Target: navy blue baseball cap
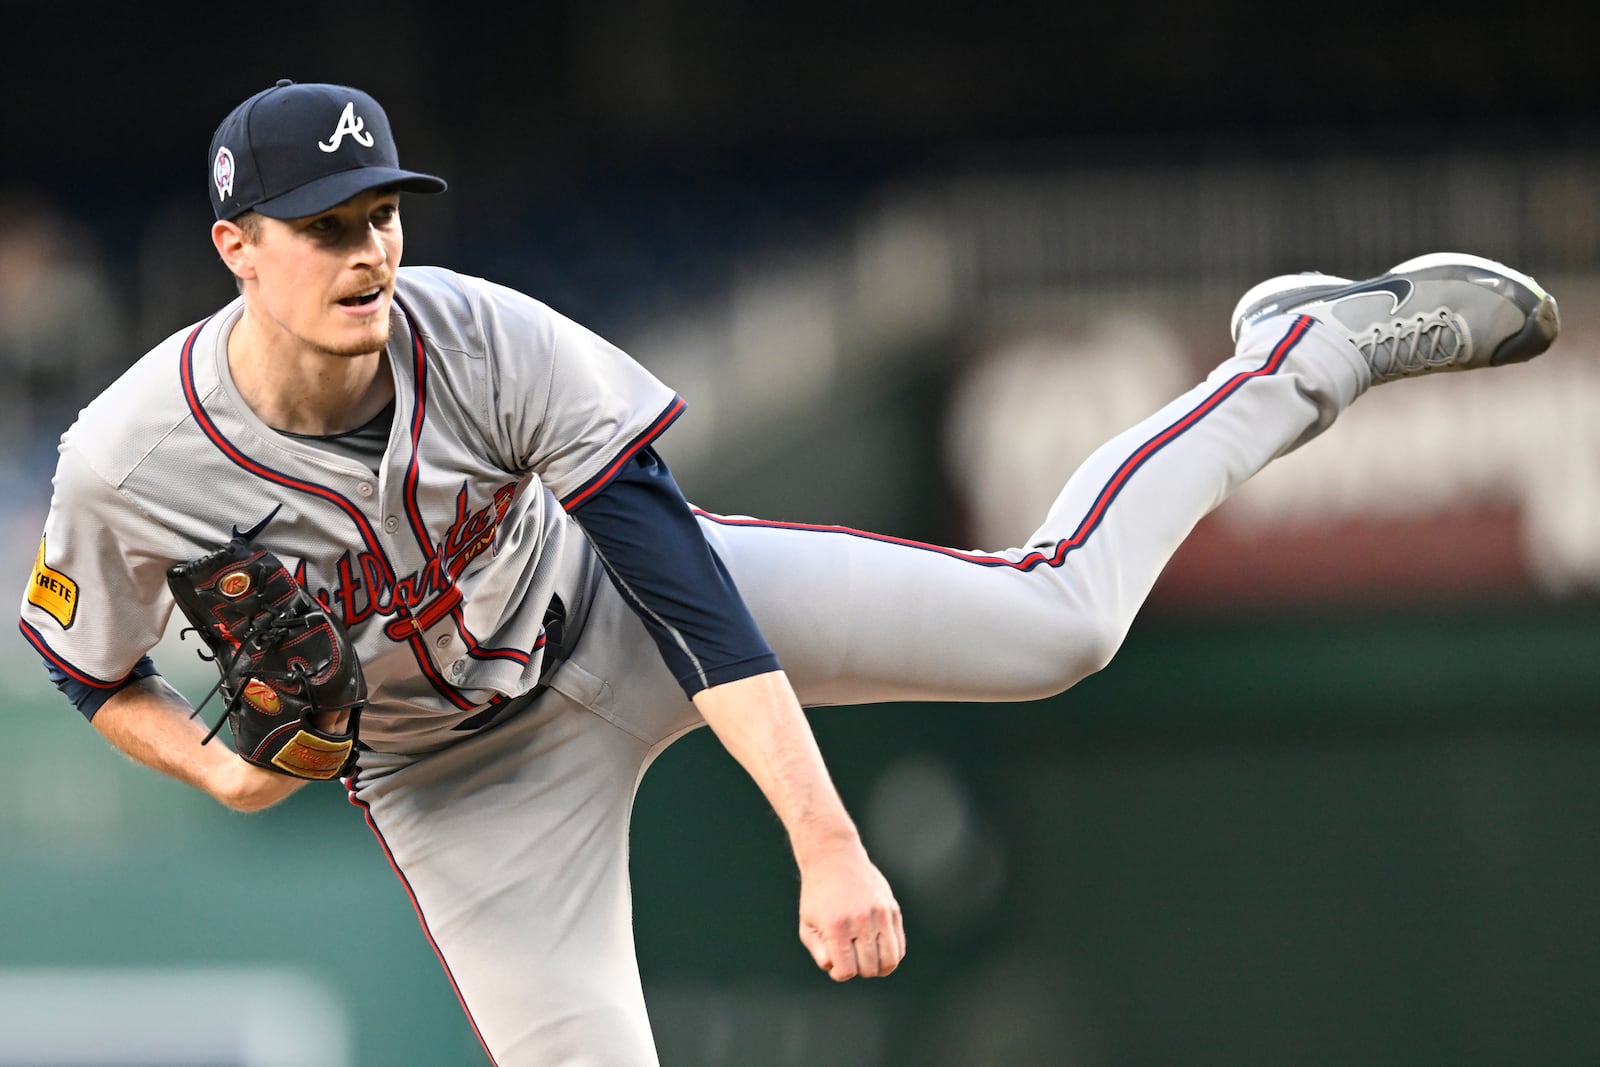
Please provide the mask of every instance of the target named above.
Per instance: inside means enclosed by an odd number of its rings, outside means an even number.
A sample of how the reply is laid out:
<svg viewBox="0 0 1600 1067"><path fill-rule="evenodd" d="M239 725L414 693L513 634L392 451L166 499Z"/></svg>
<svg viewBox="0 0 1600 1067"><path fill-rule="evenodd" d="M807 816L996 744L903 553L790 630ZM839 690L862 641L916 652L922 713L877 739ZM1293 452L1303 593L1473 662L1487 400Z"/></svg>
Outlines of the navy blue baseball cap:
<svg viewBox="0 0 1600 1067"><path fill-rule="evenodd" d="M211 144L211 199L217 219L232 219L250 210L277 219L298 218L321 213L368 189L390 187L409 192L438 193L447 189L445 180L401 168L387 116L372 96L353 88L321 83L299 84L286 79L242 102L218 127Z"/></svg>

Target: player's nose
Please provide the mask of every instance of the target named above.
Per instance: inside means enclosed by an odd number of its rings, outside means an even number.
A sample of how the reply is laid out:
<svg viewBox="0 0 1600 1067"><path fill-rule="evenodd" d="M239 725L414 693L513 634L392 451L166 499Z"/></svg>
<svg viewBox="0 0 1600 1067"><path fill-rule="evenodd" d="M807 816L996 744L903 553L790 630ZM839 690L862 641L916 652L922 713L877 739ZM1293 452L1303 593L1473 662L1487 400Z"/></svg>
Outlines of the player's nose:
<svg viewBox="0 0 1600 1067"><path fill-rule="evenodd" d="M352 242L351 253L351 265L357 267L381 266L387 263L389 256L389 250L377 225L369 224L360 233L359 240Z"/></svg>

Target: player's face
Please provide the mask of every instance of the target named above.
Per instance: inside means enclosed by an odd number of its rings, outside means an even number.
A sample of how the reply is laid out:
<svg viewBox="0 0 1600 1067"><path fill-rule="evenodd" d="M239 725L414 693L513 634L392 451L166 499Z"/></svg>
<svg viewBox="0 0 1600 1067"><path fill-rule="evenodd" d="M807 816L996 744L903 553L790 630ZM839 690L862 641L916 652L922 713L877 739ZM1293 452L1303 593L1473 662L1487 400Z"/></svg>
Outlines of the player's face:
<svg viewBox="0 0 1600 1067"><path fill-rule="evenodd" d="M251 308L286 340L321 353L338 356L360 356L380 350L387 343L392 295L403 246L398 192L375 190L359 195L321 214L290 220L264 219L260 239L250 248L254 277Z"/></svg>

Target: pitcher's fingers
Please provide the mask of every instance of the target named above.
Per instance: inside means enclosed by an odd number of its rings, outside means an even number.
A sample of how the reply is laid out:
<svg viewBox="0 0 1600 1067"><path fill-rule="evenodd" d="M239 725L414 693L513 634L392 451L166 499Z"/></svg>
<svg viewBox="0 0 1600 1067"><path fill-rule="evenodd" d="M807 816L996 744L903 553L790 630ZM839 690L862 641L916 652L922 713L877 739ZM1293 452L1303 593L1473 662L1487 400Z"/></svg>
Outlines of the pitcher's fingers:
<svg viewBox="0 0 1600 1067"><path fill-rule="evenodd" d="M852 945L857 965L857 973L864 977L876 977L883 973L880 968L884 955L880 948L880 939L888 932L886 927L874 923L852 940Z"/></svg>
<svg viewBox="0 0 1600 1067"><path fill-rule="evenodd" d="M825 972L831 973L831 958L827 947L820 931L806 924L802 924L799 931L799 938L812 957L816 965Z"/></svg>

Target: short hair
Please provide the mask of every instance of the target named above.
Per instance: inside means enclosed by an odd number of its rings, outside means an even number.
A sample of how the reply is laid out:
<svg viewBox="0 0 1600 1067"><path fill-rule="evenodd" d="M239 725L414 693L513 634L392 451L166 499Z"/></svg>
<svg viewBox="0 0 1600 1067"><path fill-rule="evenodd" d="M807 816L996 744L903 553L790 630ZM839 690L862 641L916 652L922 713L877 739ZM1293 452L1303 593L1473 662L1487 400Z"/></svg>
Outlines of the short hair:
<svg viewBox="0 0 1600 1067"><path fill-rule="evenodd" d="M262 236L264 223L262 215L255 211L251 210L243 213L232 220L241 230L246 243L254 244L259 242ZM235 276L236 289L243 293L243 279Z"/></svg>
<svg viewBox="0 0 1600 1067"><path fill-rule="evenodd" d="M255 211L251 210L243 213L233 220L243 231L246 241L253 244L260 240L263 227L263 216Z"/></svg>

